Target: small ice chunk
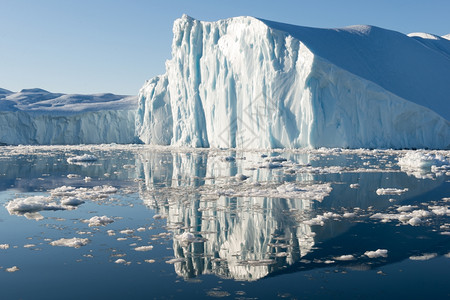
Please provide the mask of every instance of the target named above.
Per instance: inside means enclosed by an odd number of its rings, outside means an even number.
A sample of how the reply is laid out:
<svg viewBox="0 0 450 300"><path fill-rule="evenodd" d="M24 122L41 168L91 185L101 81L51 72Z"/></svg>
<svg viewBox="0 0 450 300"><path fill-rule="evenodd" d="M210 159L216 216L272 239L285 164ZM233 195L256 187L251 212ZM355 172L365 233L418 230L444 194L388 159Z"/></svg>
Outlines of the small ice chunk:
<svg viewBox="0 0 450 300"><path fill-rule="evenodd" d="M86 238L77 238L73 237L75 238L68 238L70 239L63 238L51 242L50 245L55 246L63 246L68 247L79 248L86 245L90 242L90 240Z"/></svg>
<svg viewBox="0 0 450 300"><path fill-rule="evenodd" d="M350 184L350 188L354 189L358 189L360 186L360 185L356 183L354 184Z"/></svg>
<svg viewBox="0 0 450 300"><path fill-rule="evenodd" d="M129 235L134 233L134 230L128 229L124 229L126 230L121 230L120 232L121 234L125 234Z"/></svg>
<svg viewBox="0 0 450 300"><path fill-rule="evenodd" d="M352 218L356 217L356 214L352 212L347 212L343 214L343 217L346 218Z"/></svg>
<svg viewBox="0 0 450 300"><path fill-rule="evenodd" d="M437 253L427 253L417 256L410 256L409 259L419 261L423 261L431 259L437 257Z"/></svg>
<svg viewBox="0 0 450 300"><path fill-rule="evenodd" d="M109 236L114 236L115 235L115 231L113 230L108 230L107 233Z"/></svg>
<svg viewBox="0 0 450 300"><path fill-rule="evenodd" d="M449 207L445 206L430 206L429 208L431 209L433 213L439 216L443 216L445 215L450 216L450 211Z"/></svg>
<svg viewBox="0 0 450 300"><path fill-rule="evenodd" d="M153 246L149 245L145 246L140 246L133 249L136 251L142 251L140 252L148 251L153 249Z"/></svg>
<svg viewBox="0 0 450 300"><path fill-rule="evenodd" d="M10 214L21 214L37 212L45 210L65 210L65 208L59 204L55 203L51 197L39 196L32 196L25 198L18 198L11 201L6 205L6 208Z"/></svg>
<svg viewBox="0 0 450 300"><path fill-rule="evenodd" d="M86 202L84 201L74 197L69 197L61 200L61 204L67 206L78 206Z"/></svg>
<svg viewBox="0 0 450 300"><path fill-rule="evenodd" d="M95 216L86 221L89 223L88 227L101 226L105 226L109 224L114 222L114 220L104 215L105 216Z"/></svg>
<svg viewBox="0 0 450 300"><path fill-rule="evenodd" d="M0 244L0 249L3 250L9 249L10 245L8 244Z"/></svg>
<svg viewBox="0 0 450 300"><path fill-rule="evenodd" d="M153 259L148 259L144 260L146 263L153 263L156 261Z"/></svg>
<svg viewBox="0 0 450 300"><path fill-rule="evenodd" d="M417 217L414 217L412 218L407 222L411 225L414 226L420 225L422 222L422 220L421 219Z"/></svg>
<svg viewBox="0 0 450 300"><path fill-rule="evenodd" d="M16 266L11 267L4 270L7 272L11 273L21 270Z"/></svg>
<svg viewBox="0 0 450 300"><path fill-rule="evenodd" d="M333 258L336 260L342 261L346 261L355 260L355 257L352 255L343 255Z"/></svg>
<svg viewBox="0 0 450 300"><path fill-rule="evenodd" d="M117 264L127 264L127 261L121 258L120 258L115 261L113 261Z"/></svg>
<svg viewBox="0 0 450 300"><path fill-rule="evenodd" d="M367 251L363 254L370 258L387 257L388 250L384 249L378 249L375 251Z"/></svg>
<svg viewBox="0 0 450 300"><path fill-rule="evenodd" d="M67 160L68 163L87 162L91 162L96 161L99 159L95 156L90 154L85 154L80 156L69 157Z"/></svg>
<svg viewBox="0 0 450 300"><path fill-rule="evenodd" d="M397 211L402 212L411 211L412 209L417 208L417 206L407 205L403 206L399 207L398 206Z"/></svg>
<svg viewBox="0 0 450 300"><path fill-rule="evenodd" d="M377 195L400 195L408 191L408 188L401 189L395 188L378 188L376 192Z"/></svg>

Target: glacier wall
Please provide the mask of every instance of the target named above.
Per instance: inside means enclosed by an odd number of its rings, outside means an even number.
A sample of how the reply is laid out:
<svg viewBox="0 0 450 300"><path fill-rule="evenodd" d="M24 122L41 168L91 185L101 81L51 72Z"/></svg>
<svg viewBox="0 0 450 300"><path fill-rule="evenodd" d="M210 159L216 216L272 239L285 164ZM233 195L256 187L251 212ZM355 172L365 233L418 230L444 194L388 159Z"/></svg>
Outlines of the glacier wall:
<svg viewBox="0 0 450 300"><path fill-rule="evenodd" d="M428 92L417 82L421 77L408 81L409 70L401 64L390 66L385 62L391 56L382 55L384 69L376 66L377 53L385 49L361 49L376 57L369 60L358 58L350 52L344 60L351 60L353 55L357 63L349 63L336 58L348 48L320 43L321 38L328 38L328 33L309 34L311 29L294 26L284 26L250 17L241 17L213 22L202 22L185 16L175 21L173 29L172 59L166 62L166 73L146 82L140 91L136 121L136 134L145 144L202 147L251 148L347 147L394 148L450 148L450 122L445 118L449 114L447 98L441 99L449 87L442 87L441 83L450 77L450 60L433 56L432 66L436 65L444 78L435 79L439 86L428 86L429 97L423 99L418 96ZM359 39L370 39L371 26L342 30L346 39L337 37L333 42L351 44ZM430 54L421 43L405 36L400 39L399 50L408 50L429 60ZM401 34L378 29L371 34L389 41ZM411 84L411 92L402 84L395 84L396 74L405 74L406 85ZM421 89L415 94L413 83ZM437 112L439 105L444 109ZM429 71L422 71L428 76Z"/></svg>
<svg viewBox="0 0 450 300"><path fill-rule="evenodd" d="M136 143L135 132L135 113L137 105L137 100L135 96L126 96L110 94L93 94L89 95L52 93L42 89L23 89L19 92L13 92L0 88L0 144L16 145L20 144L41 145L58 145L118 143Z"/></svg>
<svg viewBox="0 0 450 300"><path fill-rule="evenodd" d="M63 145L86 144L119 143L135 143L134 133L135 127L135 110L100 110L67 115L62 115L35 113L22 111L8 112L0 111L0 143L11 145L27 144L36 145Z"/></svg>

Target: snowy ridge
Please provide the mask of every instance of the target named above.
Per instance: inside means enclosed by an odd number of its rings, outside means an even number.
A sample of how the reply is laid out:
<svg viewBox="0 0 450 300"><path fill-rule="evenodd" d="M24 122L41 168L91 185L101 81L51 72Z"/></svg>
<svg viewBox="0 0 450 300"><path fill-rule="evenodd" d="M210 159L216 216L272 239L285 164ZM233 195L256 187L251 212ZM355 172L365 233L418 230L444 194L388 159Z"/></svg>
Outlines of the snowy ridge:
<svg viewBox="0 0 450 300"><path fill-rule="evenodd" d="M166 73L147 82L140 91L138 111L136 117L136 135L146 144L203 147L270 148L326 147L427 148L450 148L450 107L448 99L450 94L450 63L447 39L432 40L417 36L409 37L400 33L371 26L354 26L341 29L317 29L279 23L248 17L240 17L214 22L201 22L184 15L174 23L174 37L172 45L172 59L166 62Z"/></svg>
<svg viewBox="0 0 450 300"><path fill-rule="evenodd" d="M131 143L135 141L134 135L135 121L136 97L107 94L81 95L70 95L50 92L38 88L34 89L25 89L16 93L0 88L0 144L52 144L85 144L108 143Z"/></svg>

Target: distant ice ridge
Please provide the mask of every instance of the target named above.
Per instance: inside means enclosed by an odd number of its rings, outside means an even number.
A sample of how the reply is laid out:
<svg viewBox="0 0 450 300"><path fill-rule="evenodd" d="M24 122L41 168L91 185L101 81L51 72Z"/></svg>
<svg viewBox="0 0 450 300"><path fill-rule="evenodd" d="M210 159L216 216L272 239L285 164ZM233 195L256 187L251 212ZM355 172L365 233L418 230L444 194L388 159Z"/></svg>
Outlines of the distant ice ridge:
<svg viewBox="0 0 450 300"><path fill-rule="evenodd" d="M107 94L81 95L70 95L50 92L40 89L26 89L16 93L0 88L0 144L8 144L12 145L23 144L51 145L58 144L90 144L113 143L132 143L136 140L134 136L135 126L135 114L137 103L136 97Z"/></svg>
<svg viewBox="0 0 450 300"><path fill-rule="evenodd" d="M444 38L421 34L404 35L400 33L371 26L354 26L341 29L317 29L284 24L248 17L240 17L214 22L200 22L185 15L173 24L172 59L166 62L166 73L150 80L140 89L136 119L136 135L146 144L200 147L273 148L321 147L380 148L450 148L450 58L450 40Z"/></svg>

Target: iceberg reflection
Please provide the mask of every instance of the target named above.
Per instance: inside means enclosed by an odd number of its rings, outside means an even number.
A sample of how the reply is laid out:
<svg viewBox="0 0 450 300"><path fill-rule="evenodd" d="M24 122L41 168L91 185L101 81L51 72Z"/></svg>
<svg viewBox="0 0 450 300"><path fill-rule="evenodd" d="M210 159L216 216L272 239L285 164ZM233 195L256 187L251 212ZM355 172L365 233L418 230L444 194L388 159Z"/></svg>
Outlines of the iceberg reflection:
<svg viewBox="0 0 450 300"><path fill-rule="evenodd" d="M359 228L360 223L375 222L369 218L374 212L389 209L393 202L398 203L411 199L442 184L443 179L420 181L388 165L385 169L362 168L361 162L350 164L347 157L336 157L328 164L329 156L319 156L306 153L265 156L255 152L198 151L185 153L165 152L140 152L136 170L144 183L141 187L141 197L145 203L167 219L167 229L174 232L173 246L175 258L179 259L174 265L177 274L187 279L203 274L214 274L222 277L248 281L255 280L290 269L313 268L331 263L350 265L357 269L371 268L377 264L360 264L336 261L335 257L345 254L331 241L347 240L355 226ZM379 195L375 192L381 187L396 187L409 188L407 193L395 195ZM359 249L360 256L378 246L365 244L369 249ZM185 232L191 232L195 238L188 241L182 237ZM345 251L354 251L349 242ZM378 264L389 260L381 257ZM324 244L328 245L326 250L320 248ZM349 183L358 183L353 188Z"/></svg>

